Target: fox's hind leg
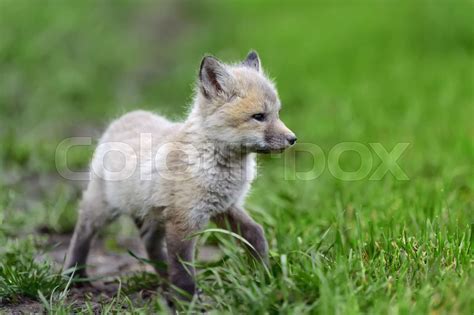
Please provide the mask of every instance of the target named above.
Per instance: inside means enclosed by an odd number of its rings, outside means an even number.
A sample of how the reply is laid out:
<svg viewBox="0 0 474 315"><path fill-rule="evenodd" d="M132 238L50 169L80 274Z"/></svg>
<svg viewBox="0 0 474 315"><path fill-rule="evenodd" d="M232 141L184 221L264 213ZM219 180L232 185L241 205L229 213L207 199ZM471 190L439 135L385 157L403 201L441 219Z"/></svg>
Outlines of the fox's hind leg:
<svg viewBox="0 0 474 315"><path fill-rule="evenodd" d="M85 193L83 199L80 204L78 219L76 223L74 232L71 240L66 258L65 269L76 268L74 274L76 277L87 278L86 268L86 264L91 244L95 236L100 229L117 217L117 213L110 209L99 194L88 189Z"/></svg>
<svg viewBox="0 0 474 315"><path fill-rule="evenodd" d="M162 278L163 280L167 281L168 274L167 269L167 254L165 246L165 224L156 220L140 218L134 218L135 223L140 231L140 235L144 243L149 259L154 262L154 267L157 272Z"/></svg>

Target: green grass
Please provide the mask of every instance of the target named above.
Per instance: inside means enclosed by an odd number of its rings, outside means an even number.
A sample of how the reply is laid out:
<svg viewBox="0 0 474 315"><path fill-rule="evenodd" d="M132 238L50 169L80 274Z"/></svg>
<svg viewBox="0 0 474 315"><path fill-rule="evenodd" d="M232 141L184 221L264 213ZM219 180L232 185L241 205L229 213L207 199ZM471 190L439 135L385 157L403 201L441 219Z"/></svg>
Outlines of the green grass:
<svg viewBox="0 0 474 315"><path fill-rule="evenodd" d="M40 295L45 295L50 296L54 291L63 289L67 283L67 279L55 271L48 262L36 262L34 256L34 248L31 238L20 242L13 242L5 244L6 249L1 252L2 261L0 263L0 302L19 303L23 297L36 298Z"/></svg>
<svg viewBox="0 0 474 315"><path fill-rule="evenodd" d="M58 143L69 136L96 135L113 118L134 107L155 110L177 119L184 116L201 57L209 52L226 61L239 60L252 48L259 51L265 70L275 78L283 104L282 117L303 144L282 156L260 157L260 173L247 202L249 213L264 225L271 249L270 274L246 257L230 236L214 235L224 252L223 261L203 266L197 281L205 296L203 303L182 307L186 310L205 308L219 313L348 314L370 313L413 314L472 314L474 310L473 232L474 220L474 47L474 5L472 1L454 2L411 1L321 2L217 1L166 3L121 0L112 3L41 1L0 1L0 207L0 242L5 245L0 254L0 301L10 300L12 294L39 299L54 314L78 309L53 287L65 287L68 281L54 273L48 263L31 262L34 250L27 235L44 225L65 234L72 230L79 190L67 182L46 183L44 189L34 189L39 178L57 175L54 156ZM357 142L367 146L374 161L367 178L347 182L334 177L327 168L314 180L286 180L292 155L299 173L311 168L313 160L304 150L304 143L317 144L327 158L333 146L343 142ZM139 312L163 311L162 301L156 296L137 303L130 297L140 281L149 286L149 276L140 274L123 282L130 284L114 300L102 303L103 310ZM399 181L390 172L377 182L368 179L382 161L368 143L380 143L389 153L397 143L411 143L398 162L410 180ZM75 169L86 168L94 147L77 147L68 155L68 164ZM345 171L357 170L361 162L357 154L348 151L341 156L340 165ZM18 276L35 271L39 277L26 279ZM88 313L92 306L78 307Z"/></svg>

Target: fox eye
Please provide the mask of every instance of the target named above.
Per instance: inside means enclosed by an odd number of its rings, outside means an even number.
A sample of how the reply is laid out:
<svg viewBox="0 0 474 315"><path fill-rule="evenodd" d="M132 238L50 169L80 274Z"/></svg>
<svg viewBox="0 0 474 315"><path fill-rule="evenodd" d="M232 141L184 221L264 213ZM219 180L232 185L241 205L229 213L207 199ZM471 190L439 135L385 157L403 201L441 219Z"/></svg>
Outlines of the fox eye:
<svg viewBox="0 0 474 315"><path fill-rule="evenodd" d="M252 118L258 121L264 121L265 119L265 114L263 113L259 113L252 115Z"/></svg>

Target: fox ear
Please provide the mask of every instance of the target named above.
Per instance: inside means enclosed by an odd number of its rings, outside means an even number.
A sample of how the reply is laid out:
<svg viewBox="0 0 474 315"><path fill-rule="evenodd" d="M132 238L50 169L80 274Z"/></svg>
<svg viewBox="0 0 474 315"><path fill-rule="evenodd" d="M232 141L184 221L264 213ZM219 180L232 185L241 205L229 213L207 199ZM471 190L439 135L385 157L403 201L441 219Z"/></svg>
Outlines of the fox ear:
<svg viewBox="0 0 474 315"><path fill-rule="evenodd" d="M224 64L214 57L210 56L206 56L202 60L199 73L200 87L203 94L206 98L210 98L218 96L224 94L224 95L228 93L230 89L230 84L232 80L232 76L227 70Z"/></svg>
<svg viewBox="0 0 474 315"><path fill-rule="evenodd" d="M243 65L254 69L259 72L261 71L261 62L257 52L252 50L253 51L250 51L246 58L242 63Z"/></svg>

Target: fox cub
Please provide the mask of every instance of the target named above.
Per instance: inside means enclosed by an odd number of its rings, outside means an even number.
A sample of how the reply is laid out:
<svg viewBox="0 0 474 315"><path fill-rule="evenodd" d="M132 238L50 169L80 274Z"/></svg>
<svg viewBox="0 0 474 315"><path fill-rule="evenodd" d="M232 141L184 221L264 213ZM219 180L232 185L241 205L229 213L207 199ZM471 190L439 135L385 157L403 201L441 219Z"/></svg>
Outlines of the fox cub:
<svg viewBox="0 0 474 315"><path fill-rule="evenodd" d="M262 227L247 214L243 207L244 201L255 173L255 153L279 152L294 144L296 140L295 134L287 128L279 118L280 102L274 85L263 73L258 55L253 51L240 63L231 65L223 63L210 55L202 59L195 96L189 115L184 122L171 122L155 114L144 111L131 112L112 122L101 138L91 163L91 179L80 204L79 216L67 255L66 268L76 267L76 275L86 277L85 264L93 237L106 224L122 214L129 214L136 222L150 259L157 262L157 272L169 283L192 296L196 290L192 265L183 263L193 261L195 241L192 235L202 229L211 220L223 228L230 228L248 241L254 247L249 251L266 263L268 247Z"/></svg>

